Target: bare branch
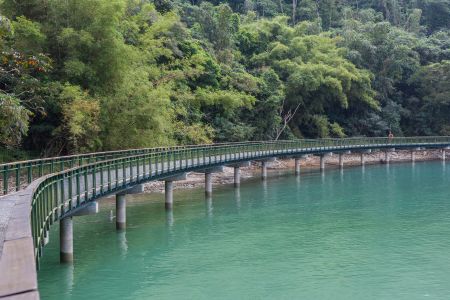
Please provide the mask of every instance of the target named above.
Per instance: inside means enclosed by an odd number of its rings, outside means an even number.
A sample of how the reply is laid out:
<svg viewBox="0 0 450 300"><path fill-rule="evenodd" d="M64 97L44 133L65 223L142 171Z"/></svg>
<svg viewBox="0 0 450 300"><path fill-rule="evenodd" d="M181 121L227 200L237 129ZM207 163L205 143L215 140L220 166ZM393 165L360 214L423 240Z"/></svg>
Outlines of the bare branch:
<svg viewBox="0 0 450 300"><path fill-rule="evenodd" d="M276 129L276 136L275 140L278 140L281 135L288 125L289 123L296 114L301 105L299 102L293 112L290 110L287 112L283 118L283 125L279 128Z"/></svg>

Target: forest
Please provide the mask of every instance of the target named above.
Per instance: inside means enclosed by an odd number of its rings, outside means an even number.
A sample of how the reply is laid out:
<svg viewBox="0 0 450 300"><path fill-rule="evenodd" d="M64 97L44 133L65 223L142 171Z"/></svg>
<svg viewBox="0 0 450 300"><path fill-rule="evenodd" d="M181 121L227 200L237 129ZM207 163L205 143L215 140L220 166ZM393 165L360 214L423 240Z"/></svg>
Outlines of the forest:
<svg viewBox="0 0 450 300"><path fill-rule="evenodd" d="M0 152L3 160L130 148L252 140L369 136L386 136L390 130L395 136L450 135L450 0L215 0L0 0Z"/></svg>

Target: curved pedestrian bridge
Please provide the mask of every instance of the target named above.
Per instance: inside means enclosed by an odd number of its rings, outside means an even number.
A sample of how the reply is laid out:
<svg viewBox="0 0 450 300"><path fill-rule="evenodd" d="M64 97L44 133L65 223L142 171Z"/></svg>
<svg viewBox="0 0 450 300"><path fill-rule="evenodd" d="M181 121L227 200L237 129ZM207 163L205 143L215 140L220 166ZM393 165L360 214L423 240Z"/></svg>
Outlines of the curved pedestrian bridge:
<svg viewBox="0 0 450 300"><path fill-rule="evenodd" d="M415 151L425 149L442 149L442 159L445 159L445 150L450 147L450 137L415 137L411 138L360 138L253 142L129 150L94 153L17 162L0 165L1 185L4 194L0 199L0 298L14 298L35 299L39 297L36 280L36 270L48 239L48 232L51 225L60 221L60 254L61 262L71 262L73 257L72 218L81 215L97 213L97 199L116 194L116 226L120 231L126 227L126 194L141 192L143 183L156 180L165 181L166 191L166 209L172 209L173 197L172 193L173 181L184 179L187 173L192 171L205 173L205 191L208 196L212 193L211 174L222 170L223 165L234 167L235 185L240 186L240 167L247 165L251 161L261 161L262 177L266 177L266 162L278 157L293 158L296 162L296 173L299 173L299 160L308 155L317 155L321 157L321 170L325 168L326 156L332 153L339 154L340 167L344 166L342 156L350 152L357 152L361 154L361 163L364 163L364 154L373 150L385 151L385 161L389 163L389 153L396 149L411 150L413 160Z"/></svg>

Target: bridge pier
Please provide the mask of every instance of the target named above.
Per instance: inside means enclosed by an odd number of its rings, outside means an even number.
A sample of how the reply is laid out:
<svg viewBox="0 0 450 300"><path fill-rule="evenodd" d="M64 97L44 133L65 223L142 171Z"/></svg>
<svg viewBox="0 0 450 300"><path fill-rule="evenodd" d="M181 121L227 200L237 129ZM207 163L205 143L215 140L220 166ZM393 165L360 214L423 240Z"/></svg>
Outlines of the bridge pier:
<svg viewBox="0 0 450 300"><path fill-rule="evenodd" d="M205 173L205 193L207 196L211 196L212 194L212 173Z"/></svg>
<svg viewBox="0 0 450 300"><path fill-rule="evenodd" d="M212 174L214 173L223 172L223 166L217 166L219 167L214 167L198 171L204 173L205 173L205 195L208 197L212 195Z"/></svg>
<svg viewBox="0 0 450 300"><path fill-rule="evenodd" d="M240 187L240 182L241 172L240 168L242 167L246 167L250 166L250 162L248 161L246 162L239 163L230 165L227 166L235 168L234 169L234 186L236 187Z"/></svg>
<svg viewBox="0 0 450 300"><path fill-rule="evenodd" d="M295 174L296 176L300 175L300 170L301 172L300 165L300 158L295 158Z"/></svg>
<svg viewBox="0 0 450 300"><path fill-rule="evenodd" d="M342 169L343 169L344 165L344 156L345 154L349 154L352 152L350 151L343 151L345 152L340 152L339 155L339 168Z"/></svg>
<svg viewBox="0 0 450 300"><path fill-rule="evenodd" d="M328 156L330 156L334 153L331 152L327 152L329 153L323 153L319 155L320 157L320 171L324 171L325 170L325 166L326 160L324 159Z"/></svg>
<svg viewBox="0 0 450 300"><path fill-rule="evenodd" d="M386 164L389 164L390 162L390 158L389 154L390 152L394 152L396 150L393 148L388 148L390 149L385 149L384 154L385 152L385 158L384 160Z"/></svg>
<svg viewBox="0 0 450 300"><path fill-rule="evenodd" d="M240 175L241 175L240 171L240 167L239 166L235 166L237 167L234 167L234 186L236 187L240 187Z"/></svg>
<svg viewBox="0 0 450 300"><path fill-rule="evenodd" d="M371 153L371 150L370 149L368 150L361 151L360 156L361 162L361 166L364 166L365 164L365 155L363 154L370 153Z"/></svg>
<svg viewBox="0 0 450 300"><path fill-rule="evenodd" d="M172 210L173 208L173 182L175 181L186 180L187 176L187 173L184 173L170 177L164 179L165 185L165 209L168 210Z"/></svg>
<svg viewBox="0 0 450 300"><path fill-rule="evenodd" d="M300 170L301 172L300 166L301 160L304 159L308 158L308 155L306 154L302 154L304 155L296 156L294 157L295 163L295 174L296 176L300 175Z"/></svg>
<svg viewBox="0 0 450 300"><path fill-rule="evenodd" d="M264 181L267 177L267 162L271 162L275 161L275 158L267 158L269 159L260 160L261 162L261 177Z"/></svg>
<svg viewBox="0 0 450 300"><path fill-rule="evenodd" d="M63 219L60 219L60 256L60 263L69 263L73 262L73 216L83 216L95 214L99 211L97 201L88 202L88 203L82 207L74 210L65 215ZM47 231L44 239L44 243L48 242L49 234Z"/></svg>
<svg viewBox="0 0 450 300"><path fill-rule="evenodd" d="M320 158L320 170L323 171L325 170L325 156L321 155Z"/></svg>
<svg viewBox="0 0 450 300"><path fill-rule="evenodd" d="M266 161L262 161L261 164L261 176L264 181L267 177L267 166Z"/></svg>
<svg viewBox="0 0 450 300"><path fill-rule="evenodd" d="M143 193L144 189L144 185L143 184L139 184L119 193L116 194L116 230L121 231L126 229L126 195L129 194L136 194Z"/></svg>
<svg viewBox="0 0 450 300"><path fill-rule="evenodd" d="M120 194L116 194L116 229L119 230L125 230L126 228L126 195L123 193L118 193Z"/></svg>
<svg viewBox="0 0 450 300"><path fill-rule="evenodd" d="M302 156L294 157L295 163L295 174L296 176L300 175L301 171L301 167L300 162L301 164L301 159L306 158L309 156L307 155L300 155Z"/></svg>
<svg viewBox="0 0 450 300"><path fill-rule="evenodd" d="M169 180L165 181L165 206L166 210L172 210L173 208L173 181L167 181Z"/></svg>
<svg viewBox="0 0 450 300"><path fill-rule="evenodd" d="M63 263L72 263L73 261L73 222L72 217L66 217L68 218L61 219L60 222L60 262Z"/></svg>
<svg viewBox="0 0 450 300"><path fill-rule="evenodd" d="M446 149L445 148L441 150L441 160L444 161L446 160Z"/></svg>
<svg viewBox="0 0 450 300"><path fill-rule="evenodd" d="M418 151L422 149L419 147L415 148L412 148L411 151L411 162L413 162L414 163L416 159L416 151Z"/></svg>

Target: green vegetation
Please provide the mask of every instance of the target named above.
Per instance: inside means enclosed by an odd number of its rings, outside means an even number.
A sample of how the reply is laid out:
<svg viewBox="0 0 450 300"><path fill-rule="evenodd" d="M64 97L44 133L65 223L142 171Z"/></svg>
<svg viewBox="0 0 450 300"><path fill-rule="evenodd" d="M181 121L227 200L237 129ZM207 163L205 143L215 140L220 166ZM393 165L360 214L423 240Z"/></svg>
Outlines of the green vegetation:
<svg viewBox="0 0 450 300"><path fill-rule="evenodd" d="M164 145L250 140L356 136L385 136L390 129L397 135L433 135L450 134L450 2L446 0L421 0L417 1L379 0L340 1L332 0L242 0L216 1L186 0L45 0L0 0L0 148L38 152L42 155L50 155Z"/></svg>

